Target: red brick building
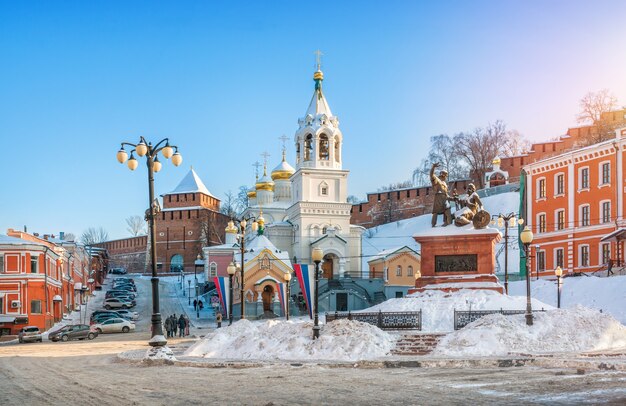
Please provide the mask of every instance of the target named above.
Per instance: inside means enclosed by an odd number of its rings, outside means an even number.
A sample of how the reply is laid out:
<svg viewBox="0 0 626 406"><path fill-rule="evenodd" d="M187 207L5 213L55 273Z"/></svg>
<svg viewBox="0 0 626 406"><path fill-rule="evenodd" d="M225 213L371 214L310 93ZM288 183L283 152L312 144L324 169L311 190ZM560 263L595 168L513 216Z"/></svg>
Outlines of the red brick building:
<svg viewBox="0 0 626 406"><path fill-rule="evenodd" d="M187 272L194 272L194 263L198 255L202 255L202 247L221 244L224 240L224 230L229 219L226 215L220 213L220 200L210 193L195 171L191 169L176 188L171 192L162 195L163 207L156 218L156 230L157 268L159 273L178 272L183 269ZM147 272L147 252L149 242L147 236L130 237L130 238L108 241L97 246L106 248L110 259L110 267L124 267L130 272Z"/></svg>

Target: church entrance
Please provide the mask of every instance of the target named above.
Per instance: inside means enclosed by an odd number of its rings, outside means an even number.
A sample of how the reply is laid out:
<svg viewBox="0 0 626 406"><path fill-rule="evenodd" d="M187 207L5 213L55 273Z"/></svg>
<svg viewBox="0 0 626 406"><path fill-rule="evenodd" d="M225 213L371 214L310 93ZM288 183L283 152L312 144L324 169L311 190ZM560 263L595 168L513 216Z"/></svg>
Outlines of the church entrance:
<svg viewBox="0 0 626 406"><path fill-rule="evenodd" d="M322 278L329 279L333 279L334 277L334 270L336 255L332 254L326 254L323 259L322 268Z"/></svg>
<svg viewBox="0 0 626 406"><path fill-rule="evenodd" d="M274 288L270 285L266 285L263 289L262 293L262 297L263 307L264 312L272 312L273 310Z"/></svg>

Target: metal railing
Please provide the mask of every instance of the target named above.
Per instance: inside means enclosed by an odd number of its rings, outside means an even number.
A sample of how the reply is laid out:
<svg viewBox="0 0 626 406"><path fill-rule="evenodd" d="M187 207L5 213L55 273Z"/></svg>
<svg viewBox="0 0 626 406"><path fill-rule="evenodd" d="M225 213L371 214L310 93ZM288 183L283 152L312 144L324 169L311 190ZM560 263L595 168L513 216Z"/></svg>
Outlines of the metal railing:
<svg viewBox="0 0 626 406"><path fill-rule="evenodd" d="M344 319L359 321L374 325L384 330L404 330L406 329L421 330L422 326L422 310L414 312L367 312L369 313L361 312L356 313L350 312L342 312L326 313L326 322L330 322L335 320Z"/></svg>
<svg viewBox="0 0 626 406"><path fill-rule="evenodd" d="M454 310L454 329L458 330L464 327L472 322L477 320L485 316L492 314L512 315L525 314L526 310L505 310L502 309L498 310L487 310L465 311L460 311ZM535 312L539 311L543 312L546 310L543 309L539 310L532 310Z"/></svg>

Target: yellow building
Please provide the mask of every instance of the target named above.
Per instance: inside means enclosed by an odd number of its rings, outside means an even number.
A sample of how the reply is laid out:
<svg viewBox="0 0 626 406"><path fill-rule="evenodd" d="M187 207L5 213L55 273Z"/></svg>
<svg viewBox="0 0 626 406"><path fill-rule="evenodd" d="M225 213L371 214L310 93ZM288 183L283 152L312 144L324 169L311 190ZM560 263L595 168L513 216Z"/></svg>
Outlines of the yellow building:
<svg viewBox="0 0 626 406"><path fill-rule="evenodd" d="M407 246L403 246L382 251L377 255L368 261L369 272L370 278L383 278L385 286L384 291L387 298L400 297L405 296L409 288L415 287L415 273L420 270L421 259L420 254Z"/></svg>

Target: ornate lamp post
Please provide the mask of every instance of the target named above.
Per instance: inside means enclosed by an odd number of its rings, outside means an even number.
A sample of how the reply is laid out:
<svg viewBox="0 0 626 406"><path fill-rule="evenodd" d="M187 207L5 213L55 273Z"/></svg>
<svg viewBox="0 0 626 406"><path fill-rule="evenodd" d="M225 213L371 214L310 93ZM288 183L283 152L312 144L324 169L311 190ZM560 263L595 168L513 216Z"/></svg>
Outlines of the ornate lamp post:
<svg viewBox="0 0 626 406"><path fill-rule="evenodd" d="M187 280L188 284L188 305L192 304L191 303L190 299L191 297L191 280Z"/></svg>
<svg viewBox="0 0 626 406"><path fill-rule="evenodd" d="M502 214L502 213L497 216L497 225L500 228L504 228L505 254L504 276L504 280L505 292L508 296L508 242L509 240L508 229L524 223L524 219L516 219L516 213ZM496 222L496 220L492 220L492 224Z"/></svg>
<svg viewBox="0 0 626 406"><path fill-rule="evenodd" d="M555 274L557 278L557 308L560 308L561 299L562 279L562 272L563 274L562 267L558 266L555 270Z"/></svg>
<svg viewBox="0 0 626 406"><path fill-rule="evenodd" d="M233 319L233 277L237 270L237 266L232 262L228 265L227 270L227 272L229 276L229 288L230 298L229 303L225 304L230 307L229 308L229 326L232 325Z"/></svg>
<svg viewBox="0 0 626 406"><path fill-rule="evenodd" d="M531 306L530 274L529 273L529 261L530 245L533 239L533 234L529 227L525 226L524 230L520 234L520 240L524 245L525 249L526 261L526 279L527 295L526 314L525 312L526 323L529 327L533 325L533 318Z"/></svg>
<svg viewBox="0 0 626 406"><path fill-rule="evenodd" d="M234 227L234 222L238 224L239 233L236 235L239 241L240 247L241 262L240 273L240 288L241 314L240 318L243 319L245 318L245 306L244 293L245 286L244 282L245 264L244 256L245 250L245 243L246 229L248 221L252 221L251 226L253 232L257 232L260 224L262 227L262 217L260 217L258 222L254 216L250 215L240 220L235 218L231 219L232 224Z"/></svg>
<svg viewBox="0 0 626 406"><path fill-rule="evenodd" d="M286 284L285 314L286 320L289 320L289 311L290 291L290 282L292 277L291 272L288 272L284 274L285 286Z"/></svg>
<svg viewBox="0 0 626 406"><path fill-rule="evenodd" d="M195 291L195 299L197 303L198 301L198 285L197 272L197 268L204 265L201 254L198 254L196 260L194 264L194 271ZM199 306L196 306L197 317L199 318Z"/></svg>
<svg viewBox="0 0 626 406"><path fill-rule="evenodd" d="M319 266L322 260L323 256L323 252L321 248L317 247L312 250L312 259L315 264L315 285L314 308L314 318L313 335L313 339L318 339L320 327L319 328L318 307L318 297L319 275Z"/></svg>
<svg viewBox="0 0 626 406"><path fill-rule="evenodd" d="M149 343L152 346L157 347L166 345L167 341L163 335L159 301L158 281L156 264L157 260L156 251L156 240L155 217L160 210L158 202L154 197L154 173L161 171L162 165L158 158L160 152L165 159L172 159L172 163L178 167L182 162L182 157L178 151L178 147L169 145L169 139L166 138L153 145L142 136L137 144L125 142L121 142L121 148L117 153L117 160L122 164L126 162L129 169L133 171L137 168L138 162L134 156L134 152L140 157L146 157L146 162L148 170L149 202L149 208L146 212L145 218L149 224L150 239L151 243L152 299L153 310L151 319L152 329L152 337ZM124 149L124 146L128 146L132 148L129 159L128 154Z"/></svg>

